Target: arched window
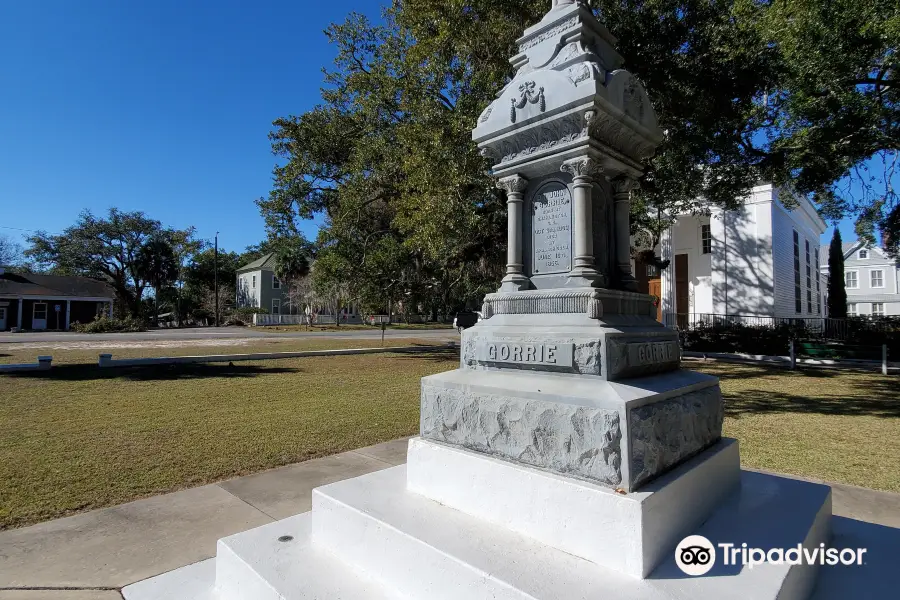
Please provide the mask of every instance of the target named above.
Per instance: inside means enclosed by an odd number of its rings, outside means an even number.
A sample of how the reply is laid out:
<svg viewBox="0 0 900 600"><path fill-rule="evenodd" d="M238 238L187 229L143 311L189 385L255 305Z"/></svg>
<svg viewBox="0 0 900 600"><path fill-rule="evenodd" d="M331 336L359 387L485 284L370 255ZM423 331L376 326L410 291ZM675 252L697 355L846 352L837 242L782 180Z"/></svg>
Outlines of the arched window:
<svg viewBox="0 0 900 600"><path fill-rule="evenodd" d="M868 257L868 250L866 249L860 249L858 254L858 258L861 259L867 259Z"/></svg>

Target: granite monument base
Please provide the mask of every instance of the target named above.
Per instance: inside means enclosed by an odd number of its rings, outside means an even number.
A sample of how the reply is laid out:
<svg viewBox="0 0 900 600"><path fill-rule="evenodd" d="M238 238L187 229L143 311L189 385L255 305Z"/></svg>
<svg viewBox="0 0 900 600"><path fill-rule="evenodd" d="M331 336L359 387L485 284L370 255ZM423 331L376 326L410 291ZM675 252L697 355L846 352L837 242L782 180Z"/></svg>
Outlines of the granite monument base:
<svg viewBox="0 0 900 600"><path fill-rule="evenodd" d="M749 544L754 547L816 547L829 540L831 490L826 486L741 471L739 484L720 474L732 472L736 445L725 440L651 484L659 486L636 497L622 496L620 509L611 509L616 492L574 480L547 485L556 475L478 455L461 457L461 461L480 461L468 486L452 492L441 486L436 461L444 463L444 471L457 468L450 463L468 451L442 448L454 456L426 456L438 446L419 439L411 443L410 463L315 489L312 511L218 541L217 557L123 588L125 600L261 600L345 598L473 600L585 600L603 597L615 600L754 599L800 600L808 598L815 585L816 566L765 563L750 568L719 563L705 576L690 577L676 567L673 540L679 528L717 543ZM634 539L658 545L658 566L644 579L580 557L598 547L590 537L605 538L609 544L624 543L623 535L631 540L631 557L639 556ZM532 526L528 533L516 529L526 520L524 504L536 503L554 526L550 502L565 495L574 505L557 505L557 511L575 514L599 501L609 512L584 512L550 543L551 527ZM684 517L703 520L708 506L691 509L691 498L699 498L695 488L715 494L730 487L733 492L717 499L715 508L702 524L674 525L666 521ZM662 504L644 507L644 519L635 519L634 507L650 502L657 494ZM517 474L507 472L487 486L481 478L494 478L493 469L524 471ZM440 496L460 509L416 493L416 488ZM532 494L515 506L515 493ZM670 511L668 519L652 514L657 510ZM463 472L446 474L462 483ZM477 504L484 519L472 516ZM617 525L631 521L634 531ZM488 505L498 503L492 516ZM504 521L501 510L512 514Z"/></svg>
<svg viewBox="0 0 900 600"><path fill-rule="evenodd" d="M615 489L632 492L674 466L717 442L721 436L724 409L717 378L685 370L637 379L610 381L590 376L558 375L553 373L503 370L483 371L462 369L422 378L420 433L425 439L479 452L490 456L584 480Z"/></svg>

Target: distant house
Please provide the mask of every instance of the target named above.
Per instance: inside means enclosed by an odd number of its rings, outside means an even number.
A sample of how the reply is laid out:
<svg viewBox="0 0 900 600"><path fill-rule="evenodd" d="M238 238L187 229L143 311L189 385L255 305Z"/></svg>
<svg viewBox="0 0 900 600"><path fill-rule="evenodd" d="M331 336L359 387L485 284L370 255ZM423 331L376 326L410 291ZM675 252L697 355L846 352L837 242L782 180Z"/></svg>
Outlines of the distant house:
<svg viewBox="0 0 900 600"><path fill-rule="evenodd" d="M298 306L291 302L287 286L282 283L275 274L275 253L270 253L237 269L236 294L236 308L251 307L264 309L273 315L299 315L304 314L306 306ZM342 322L359 323L361 319L355 306L350 306L343 313ZM312 305L311 309L319 318L320 323L334 317L327 308Z"/></svg>
<svg viewBox="0 0 900 600"><path fill-rule="evenodd" d="M849 316L860 316L864 315L875 316L900 315L900 283L896 261L888 256L881 248L871 247L860 241L843 243L842 249L844 257L845 283L847 298L847 312ZM826 281L829 274L827 260L828 246L824 245L821 251L826 258L821 270Z"/></svg>
<svg viewBox="0 0 900 600"><path fill-rule="evenodd" d="M0 268L0 332L14 328L21 330L69 330L71 324L76 322L87 323L93 321L100 314L111 314L115 293L111 286L102 281L85 277L13 273Z"/></svg>
<svg viewBox="0 0 900 600"><path fill-rule="evenodd" d="M272 252L237 269L236 294L236 307L241 308L252 307L264 309L272 314L298 314L300 309L292 305L288 296L288 290L275 275L275 256Z"/></svg>
<svg viewBox="0 0 900 600"><path fill-rule="evenodd" d="M672 227L665 232L656 251L662 259L671 261L668 267L660 272L652 266L638 263L634 267L640 290L660 297L658 319L673 326L680 320L693 320L698 315L729 315L792 318L823 317L825 286L820 274L820 266L828 257L820 253L820 238L827 226L808 200L802 199L799 205L789 210L779 201L779 190L770 184L755 186L739 210L730 211L714 208L710 216L680 215Z"/></svg>

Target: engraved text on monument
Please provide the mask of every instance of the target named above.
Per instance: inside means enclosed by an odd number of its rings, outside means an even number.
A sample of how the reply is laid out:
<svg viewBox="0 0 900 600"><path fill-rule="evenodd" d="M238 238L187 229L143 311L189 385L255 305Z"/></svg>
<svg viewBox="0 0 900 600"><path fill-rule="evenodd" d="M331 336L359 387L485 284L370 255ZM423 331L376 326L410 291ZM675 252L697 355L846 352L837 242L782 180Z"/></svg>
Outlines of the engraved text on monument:
<svg viewBox="0 0 900 600"><path fill-rule="evenodd" d="M564 273L571 269L572 209L571 197L568 187L562 183L554 182L543 186L537 191L532 199L532 224L533 274Z"/></svg>

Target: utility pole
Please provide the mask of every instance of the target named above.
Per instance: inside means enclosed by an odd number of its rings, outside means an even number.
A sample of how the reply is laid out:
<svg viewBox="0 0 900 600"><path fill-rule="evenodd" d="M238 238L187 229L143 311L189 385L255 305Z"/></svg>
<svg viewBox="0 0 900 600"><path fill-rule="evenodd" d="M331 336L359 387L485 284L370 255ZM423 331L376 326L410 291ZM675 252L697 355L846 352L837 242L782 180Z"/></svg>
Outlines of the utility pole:
<svg viewBox="0 0 900 600"><path fill-rule="evenodd" d="M217 231L215 236L214 255L214 278L215 300L215 326L218 327L220 323L219 318L219 299L218 276L218 238L219 232Z"/></svg>

